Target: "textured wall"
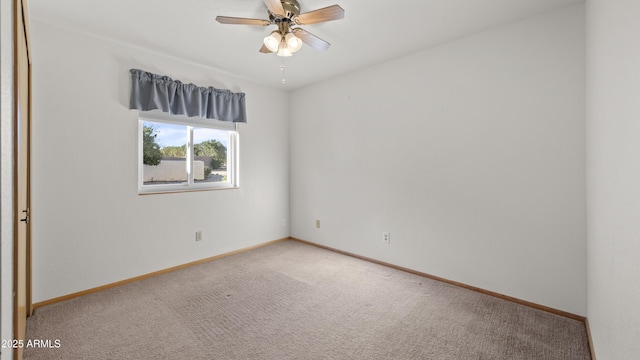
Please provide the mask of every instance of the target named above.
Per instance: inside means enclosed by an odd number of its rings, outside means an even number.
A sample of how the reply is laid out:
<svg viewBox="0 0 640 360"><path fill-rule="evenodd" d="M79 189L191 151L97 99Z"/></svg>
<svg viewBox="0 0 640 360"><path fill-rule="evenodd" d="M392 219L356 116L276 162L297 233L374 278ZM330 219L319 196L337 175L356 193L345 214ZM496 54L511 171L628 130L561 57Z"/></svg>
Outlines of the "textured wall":
<svg viewBox="0 0 640 360"><path fill-rule="evenodd" d="M33 22L32 27L34 62L34 118L33 209L34 243L33 300L38 302L264 242L289 236L289 228L281 223L288 215L288 119L277 115L287 104L288 94L236 79L213 69L130 46ZM203 86L212 86L246 93L248 124L240 124L240 189L138 196L138 112L129 110L130 68L139 68ZM203 231L203 242L195 242L195 231ZM62 156L67 160L62 164L58 161Z"/></svg>
<svg viewBox="0 0 640 360"><path fill-rule="evenodd" d="M640 352L640 174L640 44L637 39L640 32L640 1L588 0L587 5L587 141L588 227L588 314L598 360L637 359Z"/></svg>
<svg viewBox="0 0 640 360"><path fill-rule="evenodd" d="M584 5L578 4L467 37L296 91L291 100L291 194L292 236L300 238L585 316L586 312L585 136L584 113ZM382 243L382 231L391 232L391 245ZM321 229L315 228L315 219L321 219Z"/></svg>
<svg viewBox="0 0 640 360"><path fill-rule="evenodd" d="M0 339L13 339L13 215L13 159L14 155L13 148L13 89L14 85L13 72L13 1L2 1L0 5L0 78L1 93L0 104L0 213L0 285ZM12 352L2 350L0 358L4 360L12 359Z"/></svg>

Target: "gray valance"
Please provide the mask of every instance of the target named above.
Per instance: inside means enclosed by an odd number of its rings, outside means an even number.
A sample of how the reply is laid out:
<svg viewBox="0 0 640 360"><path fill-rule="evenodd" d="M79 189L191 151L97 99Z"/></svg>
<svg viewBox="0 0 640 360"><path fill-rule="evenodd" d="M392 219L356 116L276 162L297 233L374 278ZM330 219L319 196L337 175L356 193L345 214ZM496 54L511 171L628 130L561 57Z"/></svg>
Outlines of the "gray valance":
<svg viewBox="0 0 640 360"><path fill-rule="evenodd" d="M246 122L245 93L234 93L229 90L223 90L210 87L199 87L193 84L184 84L178 80L174 80L169 77L155 74L136 69L131 69L132 82L130 104L130 108L145 111L158 110L172 114L183 115L190 117L196 116L206 118L232 122Z"/></svg>

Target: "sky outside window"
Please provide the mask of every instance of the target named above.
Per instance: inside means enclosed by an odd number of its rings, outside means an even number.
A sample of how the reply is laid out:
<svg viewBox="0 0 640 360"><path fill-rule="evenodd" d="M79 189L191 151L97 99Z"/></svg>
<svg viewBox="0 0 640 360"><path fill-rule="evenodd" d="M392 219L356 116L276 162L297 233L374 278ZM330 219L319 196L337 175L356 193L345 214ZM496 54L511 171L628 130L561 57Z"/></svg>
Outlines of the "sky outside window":
<svg viewBox="0 0 640 360"><path fill-rule="evenodd" d="M152 126L156 131L157 136L156 141L161 147L174 146L184 146L187 142L186 126L184 125L155 122L148 122L144 121L144 126ZM217 140L226 147L227 145L227 136L226 132L214 129L204 128L198 128L198 130L194 135L194 144L202 143L203 141L212 140Z"/></svg>

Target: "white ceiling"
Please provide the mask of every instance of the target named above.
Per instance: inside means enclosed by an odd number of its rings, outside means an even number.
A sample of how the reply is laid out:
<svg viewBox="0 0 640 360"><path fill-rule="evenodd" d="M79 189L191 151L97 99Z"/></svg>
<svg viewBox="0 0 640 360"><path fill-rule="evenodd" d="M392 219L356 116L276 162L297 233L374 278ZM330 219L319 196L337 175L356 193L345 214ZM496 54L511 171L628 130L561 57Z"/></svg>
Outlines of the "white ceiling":
<svg viewBox="0 0 640 360"><path fill-rule="evenodd" d="M320 0L299 0L302 13L338 3L345 11L345 19L319 24L309 25L302 27L332 44L327 52L317 52L305 46L291 58L285 58L287 84L281 84L280 64L282 59L273 54L258 53L262 40L276 26L221 25L214 20L217 15L267 19L267 9L261 0L29 0L29 14L31 22L41 22L96 35L115 39L191 61L269 86L291 90L420 50L448 41L584 0L406 0L402 1Z"/></svg>

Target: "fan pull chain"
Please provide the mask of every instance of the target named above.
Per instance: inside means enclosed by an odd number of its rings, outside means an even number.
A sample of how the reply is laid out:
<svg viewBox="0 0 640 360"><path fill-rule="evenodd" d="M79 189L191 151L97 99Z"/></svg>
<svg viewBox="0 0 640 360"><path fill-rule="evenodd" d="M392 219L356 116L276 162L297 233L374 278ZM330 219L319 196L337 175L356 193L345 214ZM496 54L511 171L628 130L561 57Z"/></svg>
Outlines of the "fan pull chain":
<svg viewBox="0 0 640 360"><path fill-rule="evenodd" d="M282 81L281 79L282 84L286 84L285 74L285 70L284 59L282 59L282 62L280 66L281 71L282 75Z"/></svg>

